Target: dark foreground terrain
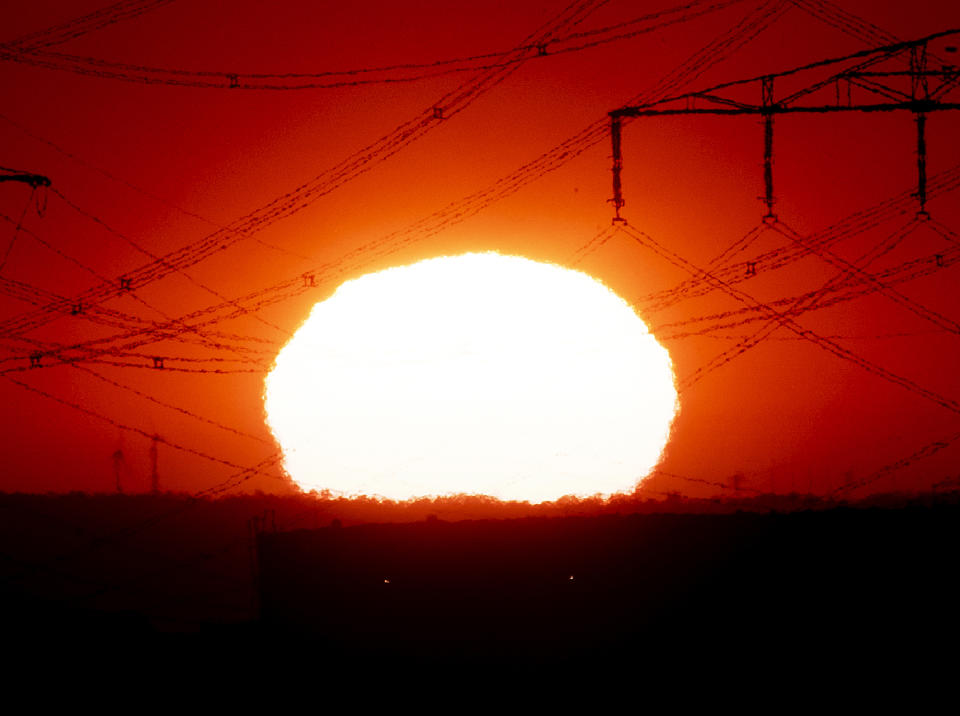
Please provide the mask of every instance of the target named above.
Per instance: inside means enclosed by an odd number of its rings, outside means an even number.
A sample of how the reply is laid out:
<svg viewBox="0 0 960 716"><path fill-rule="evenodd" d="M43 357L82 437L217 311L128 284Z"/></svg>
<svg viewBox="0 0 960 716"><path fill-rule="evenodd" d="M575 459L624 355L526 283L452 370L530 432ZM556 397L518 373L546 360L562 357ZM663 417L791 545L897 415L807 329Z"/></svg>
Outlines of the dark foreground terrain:
<svg viewBox="0 0 960 716"><path fill-rule="evenodd" d="M13 495L0 497L3 521L0 566L0 627L7 642L80 642L122 640L128 645L171 644L171 632L192 633L191 640L286 653L289 647L309 650L314 664L372 663L416 670L426 665L454 669L494 663L506 668L625 665L655 654L660 660L709 653L721 658L744 652L773 659L813 653L846 661L883 654L905 659L953 649L960 631L955 573L960 545L960 509L953 498L915 500L896 507L823 506L792 512L715 509L715 514L662 513L663 504L642 514L461 520L431 519L390 524L330 524L329 513L307 505L307 528L300 528L305 502L264 496L205 503L174 497L49 497Z"/></svg>
<svg viewBox="0 0 960 716"><path fill-rule="evenodd" d="M954 643L958 632L955 568L960 540L960 515L955 508L910 508L898 510L837 510L786 514L666 515L375 525L260 535L262 625L278 633L309 635L337 653L372 653L399 659L498 661L532 664L595 663L599 658L627 662L635 652L716 649L776 653L792 648L806 652L846 650L855 655L893 648L905 654Z"/></svg>

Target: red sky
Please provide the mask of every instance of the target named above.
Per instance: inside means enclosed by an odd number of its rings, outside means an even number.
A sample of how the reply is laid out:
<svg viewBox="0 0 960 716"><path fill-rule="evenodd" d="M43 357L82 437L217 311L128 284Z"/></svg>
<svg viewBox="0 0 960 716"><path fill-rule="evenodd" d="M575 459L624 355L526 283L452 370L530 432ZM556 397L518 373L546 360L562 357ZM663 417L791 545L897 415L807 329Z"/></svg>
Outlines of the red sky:
<svg viewBox="0 0 960 716"><path fill-rule="evenodd" d="M16 237L0 276L0 367L4 456L0 491L112 490L114 450L123 449L128 490L148 488L150 434L159 433L162 486L192 492L213 488L238 471L275 455L262 416L264 367L313 306L346 279L385 266L466 250L492 249L571 265L581 248L610 224L610 144L605 132L579 134L660 81L743 19L783 6L755 39L716 55L697 77L669 85L675 94L866 49L879 28L904 40L960 26L955 2L741 2L661 29L577 51L553 52L606 34L564 40L479 93L452 100L487 70L475 69L408 82L390 82L413 70L322 76L313 83L375 81L350 86L250 90L246 84L296 85L291 75L421 63L508 51L563 15L563 2L376 2L328 7L308 2L125 2L119 9L146 11L48 46L6 44L0 72L0 166L47 175L53 186L34 197L26 184L0 183L0 248ZM706 496L737 472L751 488L825 492L850 481L870 481L858 494L896 487L922 489L959 473L960 443L875 480L876 471L960 430L959 414L782 330L681 392L681 412L653 489ZM762 130L756 117L669 117L634 121L624 128L624 216L635 227L701 267L762 220ZM805 236L915 188L915 125L909 112L877 115L793 115L777 119L775 184L780 220ZM956 366L958 336L875 292L797 317L798 323L884 369L950 400L960 395ZM719 291L656 310L645 296L677 286L687 275L620 232L577 264L634 303L670 352L681 381L763 323L726 327L690 320L740 307ZM737 285L760 302L771 302L820 287L837 272L813 255ZM5 44L94 12L101 4L50 0L0 9ZM562 25L551 36L561 39L674 7L674 2L584 2L579 23ZM954 272L949 266L896 287L913 302L947 319L960 320ZM930 179L960 163L956 112L939 112L928 121ZM890 270L952 248L944 236L922 226L871 267ZM840 257L853 261L913 216L913 205L832 247ZM80 316L50 301L117 284L126 273L136 277L130 293L87 301ZM29 368L31 352L99 340L97 351ZM928 202L931 216L948 229L960 232L955 192L942 191ZM211 240L209 256L195 251L213 232L251 214L258 230ZM287 490L280 472L274 467L240 484L240 489ZM786 246L785 237L765 231L737 260ZM423 123L402 147L392 133L406 122ZM551 171L523 167L549 152ZM472 203L463 200L493 186L503 190ZM169 71L116 70L98 61ZM339 176L335 166L360 158L361 164ZM303 273L315 273L317 287L303 291ZM280 197L284 209L278 217L263 210ZM364 148L389 134L388 150ZM167 339L150 336L157 324L167 324ZM439 103L447 108L439 121L428 117ZM222 303L226 308L170 322ZM163 371L152 368L154 355L166 356ZM96 76L117 71L138 81ZM721 2L691 3L697 12Z"/></svg>

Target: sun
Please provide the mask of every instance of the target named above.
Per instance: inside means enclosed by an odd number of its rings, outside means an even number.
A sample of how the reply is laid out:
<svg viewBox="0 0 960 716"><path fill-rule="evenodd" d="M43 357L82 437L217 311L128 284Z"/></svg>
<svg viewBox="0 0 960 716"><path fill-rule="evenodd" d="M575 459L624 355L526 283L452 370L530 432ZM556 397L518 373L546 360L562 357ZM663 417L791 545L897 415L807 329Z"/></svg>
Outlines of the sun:
<svg viewBox="0 0 960 716"><path fill-rule="evenodd" d="M315 305L308 319L279 353L264 386L266 420L283 452L285 470L300 488L348 496L367 495L398 500L465 493L538 503L569 495L605 495L633 490L661 459L679 405L671 359L630 306L602 283L584 273L515 256L485 253L436 258L372 273L343 284L329 299Z"/></svg>

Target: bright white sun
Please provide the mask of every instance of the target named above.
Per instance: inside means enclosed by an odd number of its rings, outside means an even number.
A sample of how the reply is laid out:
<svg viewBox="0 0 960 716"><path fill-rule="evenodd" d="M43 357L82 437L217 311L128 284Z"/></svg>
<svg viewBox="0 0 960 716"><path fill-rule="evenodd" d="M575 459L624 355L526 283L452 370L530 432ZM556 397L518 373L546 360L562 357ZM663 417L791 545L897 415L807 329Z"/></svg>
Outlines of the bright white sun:
<svg viewBox="0 0 960 716"><path fill-rule="evenodd" d="M265 404L268 423L283 451L286 472L304 490L328 490L337 495L368 495L396 499L466 493L539 503L567 495L585 496L630 491L655 467L663 451L678 404L671 359L631 308L604 285L583 273L514 256L487 253L438 258L374 273L343 284L330 299L317 304L306 322L280 352L266 381Z"/></svg>

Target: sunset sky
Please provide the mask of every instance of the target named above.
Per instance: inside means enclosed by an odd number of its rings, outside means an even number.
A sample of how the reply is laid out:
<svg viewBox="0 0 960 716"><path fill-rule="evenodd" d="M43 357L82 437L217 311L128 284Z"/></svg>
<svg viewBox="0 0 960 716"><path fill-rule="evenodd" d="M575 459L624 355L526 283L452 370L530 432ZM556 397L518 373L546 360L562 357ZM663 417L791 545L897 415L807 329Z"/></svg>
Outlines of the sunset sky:
<svg viewBox="0 0 960 716"><path fill-rule="evenodd" d="M49 176L50 188L0 182L0 390L3 457L0 491L112 491L114 452L122 449L124 488L134 493L150 487L150 435L158 434L161 487L181 491L291 490L264 418L264 379L279 351L311 312L343 282L376 270L469 251L498 251L578 269L599 279L632 305L673 359L681 406L658 471L645 484L652 494L718 495L736 473L745 490L826 493L849 484L851 497L891 489L924 489L960 474L960 392L960 297L950 257L960 241L958 112L931 112L927 124L930 218L874 256L868 270L889 277L946 255L945 265L895 285L898 299L876 289L794 317L798 324L861 360L845 359L782 327L729 362L714 359L770 321L720 291L670 293L691 275L635 240L638 231L701 269L763 222L763 133L757 116L640 118L625 124L623 185L628 232L611 227L611 154L606 113L643 98L661 98L856 52L895 38L906 40L960 27L960 6L948 1L744 0L432 2L342 4L143 0L118 3L41 0L1 8L0 167ZM919 207L903 197L916 189L915 122L910 112L778 116L775 137L775 214L804 241L855 214L857 227L829 246L834 256L854 262L905 227ZM823 287L838 270L816 255L771 270L761 255L793 246L790 238L767 227L730 262L757 262L757 273L736 287L766 306ZM677 72L706 47L697 71ZM954 58L948 41L937 44L937 59ZM877 472L926 449L901 469Z"/></svg>

